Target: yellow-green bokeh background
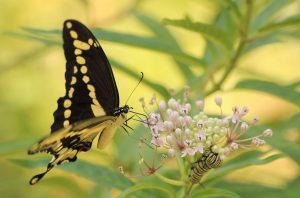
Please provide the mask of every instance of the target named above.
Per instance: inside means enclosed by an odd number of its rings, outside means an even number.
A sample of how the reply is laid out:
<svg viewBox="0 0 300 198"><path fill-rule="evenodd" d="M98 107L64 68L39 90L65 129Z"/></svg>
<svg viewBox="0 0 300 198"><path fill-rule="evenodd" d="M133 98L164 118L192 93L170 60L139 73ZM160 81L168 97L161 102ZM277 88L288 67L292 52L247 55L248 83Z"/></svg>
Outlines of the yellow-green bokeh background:
<svg viewBox="0 0 300 198"><path fill-rule="evenodd" d="M214 2L202 0L151 0L138 2L133 0L92 0L88 1L62 0L43 1L35 0L0 0L0 92L0 145L11 144L24 140L24 144L16 145L16 149L1 153L0 166L0 192L7 197L63 197L75 195L68 188L50 181L52 177L73 178L73 182L81 187L80 192L87 196L95 184L91 182L66 172L57 169L47 176L48 180L33 187L28 185L28 180L37 171L23 168L13 164L7 159L16 158L30 158L26 154L27 147L37 139L49 132L49 127L53 120L52 114L56 107L56 99L64 94L64 78L65 62L61 46L46 47L43 43L6 34L8 32L20 32L22 27L33 27L43 29L60 29L64 20L71 18L77 19L90 27L98 27L109 30L140 35L151 35L148 29L143 26L135 17L130 14L131 9L148 15L159 21L165 17L177 19L182 18L187 14L194 19L202 22L211 23L218 10ZM258 115L262 123L266 123L287 118L300 110L296 106L270 95L260 92L236 90L231 91L231 87L241 78L254 78L257 74L280 84L288 84L300 79L300 41L295 39L286 39L284 42L268 45L252 52L239 61L240 70L233 73L225 84L225 91L216 93L224 97L224 111L228 113L233 105L246 105L250 108L249 118ZM167 87L181 88L185 83L170 57L161 53L100 40L108 58L112 57L138 73L142 70L146 77ZM286 182L291 180L298 175L299 167L295 162L286 157L263 166L255 166L236 171L230 175L227 179L278 187L282 187ZM170 28L184 51L195 56L202 56L206 41L197 34L174 28ZM119 88L122 105L137 82L114 68L115 77ZM149 99L155 91L142 84L131 98L130 105L139 111L138 97L143 96ZM94 149L91 153L83 154L80 158L107 165L105 155L99 154L99 150ZM115 151L113 142L109 147L102 152L113 156ZM300 10L300 2L292 4L287 10ZM299 133L291 132L288 138L299 140ZM217 110L214 106L207 105L207 111L212 112ZM213 103L213 95L206 99Z"/></svg>

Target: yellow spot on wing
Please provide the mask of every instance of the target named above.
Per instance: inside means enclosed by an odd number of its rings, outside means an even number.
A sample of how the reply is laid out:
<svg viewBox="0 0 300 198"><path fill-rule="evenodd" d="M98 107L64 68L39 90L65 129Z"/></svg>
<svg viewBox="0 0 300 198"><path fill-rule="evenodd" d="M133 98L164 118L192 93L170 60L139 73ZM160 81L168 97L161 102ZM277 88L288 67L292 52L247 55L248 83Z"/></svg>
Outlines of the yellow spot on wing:
<svg viewBox="0 0 300 198"><path fill-rule="evenodd" d="M65 103L63 104L65 108L69 108L70 107L72 103L71 100L67 99L63 102Z"/></svg>
<svg viewBox="0 0 300 198"><path fill-rule="evenodd" d="M80 64L85 64L86 62L86 60L81 56L77 56L76 59L77 63Z"/></svg>
<svg viewBox="0 0 300 198"><path fill-rule="evenodd" d="M72 26L72 23L71 22L68 22L67 21L66 26L69 30Z"/></svg>
<svg viewBox="0 0 300 198"><path fill-rule="evenodd" d="M79 55L82 54L82 50L78 49L75 49L74 53L75 55Z"/></svg>
<svg viewBox="0 0 300 198"><path fill-rule="evenodd" d="M95 89L93 85L89 84L88 83L87 87L89 91L95 92Z"/></svg>
<svg viewBox="0 0 300 198"><path fill-rule="evenodd" d="M74 40L73 43L74 46L79 49L84 50L89 50L90 49L90 45L88 43L78 40Z"/></svg>
<svg viewBox="0 0 300 198"><path fill-rule="evenodd" d="M75 74L79 71L78 70L77 66L74 66L73 71L74 75Z"/></svg>
<svg viewBox="0 0 300 198"><path fill-rule="evenodd" d="M69 125L69 121L67 120L66 119L63 123L64 128L65 127Z"/></svg>
<svg viewBox="0 0 300 198"><path fill-rule="evenodd" d="M84 75L82 79L85 83L88 83L90 79L87 75Z"/></svg>
<svg viewBox="0 0 300 198"><path fill-rule="evenodd" d="M68 109L64 111L64 116L65 118L69 118L71 115L71 110Z"/></svg>
<svg viewBox="0 0 300 198"><path fill-rule="evenodd" d="M73 97L74 89L75 88L71 87L68 93L69 98L72 98Z"/></svg>
<svg viewBox="0 0 300 198"><path fill-rule="evenodd" d="M89 96L93 99L97 98L96 97L96 96L95 92L89 92Z"/></svg>
<svg viewBox="0 0 300 198"><path fill-rule="evenodd" d="M82 66L80 69L81 73L83 74L87 73L88 68L86 67L88 66Z"/></svg>
<svg viewBox="0 0 300 198"><path fill-rule="evenodd" d="M101 106L98 106L93 104L92 103L91 108L95 117L107 115L106 114L104 110Z"/></svg>
<svg viewBox="0 0 300 198"><path fill-rule="evenodd" d="M88 41L89 44L92 45L93 45L93 39L90 38Z"/></svg>
<svg viewBox="0 0 300 198"><path fill-rule="evenodd" d="M98 106L100 106L100 105L97 99L95 98L93 98L93 104L94 104Z"/></svg>
<svg viewBox="0 0 300 198"><path fill-rule="evenodd" d="M74 30L72 30L70 31L70 35L73 39L77 39L78 37L77 31L76 33Z"/></svg>
<svg viewBox="0 0 300 198"><path fill-rule="evenodd" d="M77 80L76 77L72 76L71 85L75 84Z"/></svg>

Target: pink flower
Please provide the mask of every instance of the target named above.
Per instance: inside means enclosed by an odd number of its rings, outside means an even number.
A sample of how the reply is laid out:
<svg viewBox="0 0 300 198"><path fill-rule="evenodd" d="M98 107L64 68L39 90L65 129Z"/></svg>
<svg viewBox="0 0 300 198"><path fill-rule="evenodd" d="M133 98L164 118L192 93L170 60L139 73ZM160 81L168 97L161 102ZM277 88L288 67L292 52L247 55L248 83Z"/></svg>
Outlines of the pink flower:
<svg viewBox="0 0 300 198"><path fill-rule="evenodd" d="M164 143L163 139L161 138L159 134L154 134L156 135L153 135L151 142L153 144L158 147L162 146Z"/></svg>
<svg viewBox="0 0 300 198"><path fill-rule="evenodd" d="M204 153L204 148L202 144L201 143L197 143L197 144L194 149L196 153L197 152Z"/></svg>
<svg viewBox="0 0 300 198"><path fill-rule="evenodd" d="M230 146L230 147L232 150L236 150L240 147L239 146L236 142L232 142Z"/></svg>
<svg viewBox="0 0 300 198"><path fill-rule="evenodd" d="M204 122L201 120L197 122L197 128L202 129L204 128Z"/></svg>
<svg viewBox="0 0 300 198"><path fill-rule="evenodd" d="M182 152L182 153L181 157L185 157L187 155L194 156L195 154L195 150L191 148L187 147L189 148L185 148Z"/></svg>

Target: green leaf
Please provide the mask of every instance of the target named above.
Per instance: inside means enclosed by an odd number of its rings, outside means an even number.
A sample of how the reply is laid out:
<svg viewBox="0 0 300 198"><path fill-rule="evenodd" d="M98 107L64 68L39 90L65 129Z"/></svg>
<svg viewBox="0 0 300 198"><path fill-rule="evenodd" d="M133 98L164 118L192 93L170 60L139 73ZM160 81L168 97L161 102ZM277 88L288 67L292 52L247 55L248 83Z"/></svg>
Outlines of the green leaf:
<svg viewBox="0 0 300 198"><path fill-rule="evenodd" d="M267 143L271 145L272 147L281 151L290 157L294 160L299 164L300 164L300 157L299 152L300 154L300 148L299 144L292 142L286 139L283 135L277 134L276 134L267 139ZM299 121L298 123L300 123Z"/></svg>
<svg viewBox="0 0 300 198"><path fill-rule="evenodd" d="M158 39L162 40L167 43L175 49L183 53L184 53L181 49L179 45L175 39L165 26L161 25L162 24L158 22L150 17L144 15L140 13L136 13L135 16L154 33L155 33L155 35ZM182 63L174 58L177 65L180 70L186 79L193 77L194 75L187 64Z"/></svg>
<svg viewBox="0 0 300 198"><path fill-rule="evenodd" d="M199 33L205 37L205 38L214 42L218 44L226 51L230 50L232 46L232 44L229 38L229 35L220 29L215 26L198 22L193 22L189 19L187 18L185 19L176 20L168 19L164 19L163 22L164 24L182 28Z"/></svg>
<svg viewBox="0 0 300 198"><path fill-rule="evenodd" d="M48 30L36 28L26 27L22 27L22 31L23 30L34 35L45 36L49 37L49 36L53 37L51 36L60 36L62 33L62 31L58 29L50 29Z"/></svg>
<svg viewBox="0 0 300 198"><path fill-rule="evenodd" d="M256 91L260 91L274 95L288 101L297 105L300 106L300 93L297 91L287 86L282 86L278 84L271 82L256 80L245 80L238 82L238 84L234 87L236 88L247 89L251 89Z"/></svg>
<svg viewBox="0 0 300 198"><path fill-rule="evenodd" d="M30 144L34 141L30 139L16 139L16 140L4 142L1 142L0 147L0 154L7 154L11 152L17 151L17 150L26 148L30 146Z"/></svg>
<svg viewBox="0 0 300 198"><path fill-rule="evenodd" d="M275 43L280 42L279 35L277 32L272 32L270 33L265 35L254 40L246 46L245 50L244 48L243 54L245 54L250 52L258 48L266 45Z"/></svg>
<svg viewBox="0 0 300 198"><path fill-rule="evenodd" d="M268 197L291 198L296 197L298 196L300 192L299 188L300 184L300 177L296 175L296 178L292 181L288 183L283 187L278 188L270 187L254 184L247 183L227 182L224 181L217 184L217 187L223 188L229 190L234 191L243 197L247 197L264 198Z"/></svg>
<svg viewBox="0 0 300 198"><path fill-rule="evenodd" d="M285 196L284 190L280 189L253 184L251 184L247 183L247 184L231 182L222 182L216 185L221 188L223 188L232 191L233 191L237 193L242 197L246 197L265 198L277 197L284 198L288 198L288 196Z"/></svg>
<svg viewBox="0 0 300 198"><path fill-rule="evenodd" d="M67 163L59 166L57 167L67 171L68 171L82 177L95 182L99 184L104 184L118 189L123 190L133 185L133 182L119 173L118 171L114 170L111 169L101 165L92 164L92 163L85 161L79 160L75 162L77 163L71 163L73 164ZM16 159L9 159L14 163L20 165L24 167L31 168L37 167L44 166L49 162L49 160L43 159L38 160Z"/></svg>
<svg viewBox="0 0 300 198"><path fill-rule="evenodd" d="M113 59L110 58L110 63L116 68L130 76L137 80L140 80L141 76L140 72L138 71L134 71L125 66L118 62ZM151 88L162 95L162 96L166 98L169 94L168 95L168 90L163 86L157 83L152 82L152 81L145 77L144 76L143 83L144 84Z"/></svg>
<svg viewBox="0 0 300 198"><path fill-rule="evenodd" d="M41 42L47 45L61 45L61 42L54 40L55 39L46 38L36 35L33 34L33 35L21 33L11 32L7 32L6 34L10 36L13 36L18 38L34 40L40 42Z"/></svg>
<svg viewBox="0 0 300 198"><path fill-rule="evenodd" d="M234 0L226 0L225 2L232 11L234 14L236 18L240 19L242 16L241 12L240 11L239 7L236 1Z"/></svg>
<svg viewBox="0 0 300 198"><path fill-rule="evenodd" d="M207 180L205 180L204 184L209 184L215 181L216 180L220 180L222 177L231 172L251 165L261 165L269 163L280 158L284 156L285 155L279 154L272 155L263 159L257 159L260 157L265 154L265 153L258 151L251 151L242 154L235 158L231 160L219 168L218 168L213 171L208 175L207 176Z"/></svg>
<svg viewBox="0 0 300 198"><path fill-rule="evenodd" d="M260 32L274 31L275 30L284 28L292 26L295 26L300 24L300 15L296 15L298 16L293 16L278 22L272 23L265 26L259 29Z"/></svg>
<svg viewBox="0 0 300 198"><path fill-rule="evenodd" d="M122 192L119 196L120 197L127 197L131 194L135 192L147 189L153 189L161 191L167 194L169 198L170 197L175 197L175 192L173 190L169 189L164 186L158 184L150 183L140 183L128 188Z"/></svg>
<svg viewBox="0 0 300 198"><path fill-rule="evenodd" d="M63 190L68 191L71 193L72 193L72 197L79 197L77 198L85 197L86 195L84 187L74 180L70 178L70 179L63 177L50 177L49 179L48 177L44 184L51 188L63 188Z"/></svg>
<svg viewBox="0 0 300 198"><path fill-rule="evenodd" d="M205 198L221 198L219 197L226 198L240 198L241 196L236 193L232 191L227 190L218 188L198 188L192 192L191 197L192 198L200 198L198 197Z"/></svg>
<svg viewBox="0 0 300 198"><path fill-rule="evenodd" d="M273 125L269 127L275 129L274 132L273 136L268 138L267 143L271 145L272 147L281 151L284 153L299 164L300 164L300 154L299 156L300 150L300 145L296 142L288 141L290 140L286 139L286 135L285 132L290 131L290 129L298 130L299 132L300 126L299 127L300 120L300 113L299 113L286 120L280 121L282 122L277 122Z"/></svg>
<svg viewBox="0 0 300 198"><path fill-rule="evenodd" d="M93 29L93 33L99 38L103 40L124 44L128 45L147 49L161 52L170 55L177 60L187 64L190 65L200 65L200 66L204 65L204 62L200 58L194 57L185 53L175 48L172 48L172 44L164 42L152 37L141 36L130 34L124 33L120 33L109 31L102 30L98 29Z"/></svg>
<svg viewBox="0 0 300 198"><path fill-rule="evenodd" d="M257 16L255 16L250 27L251 32L255 32L263 26L264 24L269 23L273 16L275 14L284 7L288 4L292 2L292 0L287 0L273 1L274 0L270 1L269 5L264 7Z"/></svg>

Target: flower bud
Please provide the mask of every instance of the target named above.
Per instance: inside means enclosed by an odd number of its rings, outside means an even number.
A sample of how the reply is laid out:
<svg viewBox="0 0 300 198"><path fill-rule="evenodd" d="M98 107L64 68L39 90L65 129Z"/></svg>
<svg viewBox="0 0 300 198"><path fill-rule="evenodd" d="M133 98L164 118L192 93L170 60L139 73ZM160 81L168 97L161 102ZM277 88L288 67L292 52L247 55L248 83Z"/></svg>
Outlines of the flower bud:
<svg viewBox="0 0 300 198"><path fill-rule="evenodd" d="M216 96L215 98L215 102L217 105L217 106L221 107L222 105L222 98L220 96Z"/></svg>
<svg viewBox="0 0 300 198"><path fill-rule="evenodd" d="M172 145L174 143L174 139L173 136L169 135L166 136L166 141L170 144Z"/></svg>
<svg viewBox="0 0 300 198"><path fill-rule="evenodd" d="M188 138L191 134L191 130L187 128L184 130L184 133Z"/></svg>
<svg viewBox="0 0 300 198"><path fill-rule="evenodd" d="M160 100L162 101L159 101L158 105L158 109L161 111L165 111L167 106L166 107L166 102L164 100Z"/></svg>
<svg viewBox="0 0 300 198"><path fill-rule="evenodd" d="M245 105L241 110L241 112L239 114L241 117L245 115L249 112L249 110Z"/></svg>
<svg viewBox="0 0 300 198"><path fill-rule="evenodd" d="M171 98L168 102L169 109L170 108L174 110L177 109L178 105L177 101L175 99Z"/></svg>
<svg viewBox="0 0 300 198"><path fill-rule="evenodd" d="M168 149L168 156L170 157L174 157L175 155L175 150L173 148L169 148L171 149Z"/></svg>
<svg viewBox="0 0 300 198"><path fill-rule="evenodd" d="M180 128L176 128L175 131L176 136L179 137L181 136L182 130Z"/></svg>
<svg viewBox="0 0 300 198"><path fill-rule="evenodd" d="M204 107L204 101L201 100L197 100L195 103L198 110L202 111Z"/></svg>
<svg viewBox="0 0 300 198"><path fill-rule="evenodd" d="M242 132L246 132L248 130L249 126L246 122L243 122L240 127L240 128Z"/></svg>
<svg viewBox="0 0 300 198"><path fill-rule="evenodd" d="M238 145L236 142L232 142L230 146L231 149L233 150L237 150L239 146Z"/></svg>
<svg viewBox="0 0 300 198"><path fill-rule="evenodd" d="M174 126L173 122L169 121L164 121L164 125L167 130L173 130Z"/></svg>
<svg viewBox="0 0 300 198"><path fill-rule="evenodd" d="M273 131L271 129L267 129L263 132L263 136L272 136L273 135Z"/></svg>
<svg viewBox="0 0 300 198"><path fill-rule="evenodd" d="M199 129L203 129L204 127L204 122L201 120L200 119L197 123L197 128Z"/></svg>

